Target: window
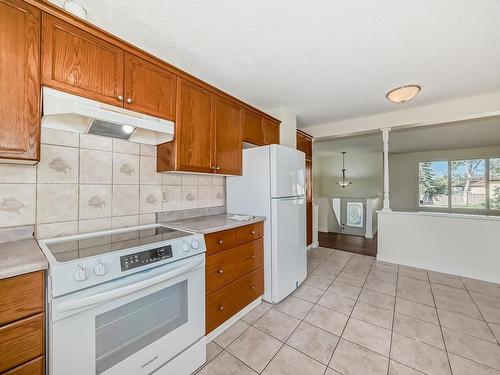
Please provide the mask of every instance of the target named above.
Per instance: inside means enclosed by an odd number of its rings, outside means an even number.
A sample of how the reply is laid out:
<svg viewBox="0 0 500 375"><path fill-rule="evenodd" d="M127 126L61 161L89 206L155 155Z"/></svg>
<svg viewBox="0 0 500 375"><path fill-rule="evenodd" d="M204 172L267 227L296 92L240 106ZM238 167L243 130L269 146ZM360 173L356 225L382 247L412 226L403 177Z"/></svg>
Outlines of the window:
<svg viewBox="0 0 500 375"><path fill-rule="evenodd" d="M490 209L500 210L500 158L489 159L489 187Z"/></svg>
<svg viewBox="0 0 500 375"><path fill-rule="evenodd" d="M473 160L459 160L451 162L451 208L457 208L486 209L486 187L485 164L485 159L475 159Z"/></svg>
<svg viewBox="0 0 500 375"><path fill-rule="evenodd" d="M448 161L434 161L432 162L419 162L419 172L418 176L419 182L419 205L422 207L448 207Z"/></svg>
<svg viewBox="0 0 500 375"><path fill-rule="evenodd" d="M500 210L500 158L491 158L489 159L472 159L441 161L423 161L418 163L418 199L420 208L432 208L444 210Z"/></svg>

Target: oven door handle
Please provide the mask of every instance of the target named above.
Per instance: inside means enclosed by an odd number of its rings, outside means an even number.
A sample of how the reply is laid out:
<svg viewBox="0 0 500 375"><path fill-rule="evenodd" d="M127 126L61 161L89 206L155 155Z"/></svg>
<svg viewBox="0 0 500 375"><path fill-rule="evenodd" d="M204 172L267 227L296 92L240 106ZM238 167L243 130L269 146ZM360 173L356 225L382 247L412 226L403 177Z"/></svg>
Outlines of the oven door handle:
<svg viewBox="0 0 500 375"><path fill-rule="evenodd" d="M137 291L150 287L154 285L176 277L198 267L204 263L204 258L201 258L195 261L192 261L186 264L173 269L164 274L160 274L160 275L115 289L89 296L62 302L58 304L56 308L58 312L66 312L87 307L118 298Z"/></svg>

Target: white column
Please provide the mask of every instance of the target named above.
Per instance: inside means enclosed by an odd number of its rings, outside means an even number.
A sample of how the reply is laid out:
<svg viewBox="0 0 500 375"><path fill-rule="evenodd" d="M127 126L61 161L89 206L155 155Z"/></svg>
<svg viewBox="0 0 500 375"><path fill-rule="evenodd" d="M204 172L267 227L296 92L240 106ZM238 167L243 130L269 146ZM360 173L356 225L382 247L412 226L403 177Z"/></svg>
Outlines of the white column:
<svg viewBox="0 0 500 375"><path fill-rule="evenodd" d="M384 175L384 194L383 207L382 211L392 211L390 207L389 190L389 163L388 159L389 145L389 136L390 128L381 129L383 136L383 155L384 167L383 171Z"/></svg>

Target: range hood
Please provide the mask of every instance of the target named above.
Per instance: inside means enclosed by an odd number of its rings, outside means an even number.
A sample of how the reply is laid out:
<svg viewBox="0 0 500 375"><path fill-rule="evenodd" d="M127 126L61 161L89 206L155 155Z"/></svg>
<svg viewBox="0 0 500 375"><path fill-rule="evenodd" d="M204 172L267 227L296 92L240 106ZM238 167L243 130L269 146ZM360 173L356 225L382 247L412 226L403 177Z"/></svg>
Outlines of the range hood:
<svg viewBox="0 0 500 375"><path fill-rule="evenodd" d="M42 127L104 136L128 140L132 142L156 145L173 140L174 132L174 122L146 115L114 106L44 87L42 92L43 98L43 108Z"/></svg>

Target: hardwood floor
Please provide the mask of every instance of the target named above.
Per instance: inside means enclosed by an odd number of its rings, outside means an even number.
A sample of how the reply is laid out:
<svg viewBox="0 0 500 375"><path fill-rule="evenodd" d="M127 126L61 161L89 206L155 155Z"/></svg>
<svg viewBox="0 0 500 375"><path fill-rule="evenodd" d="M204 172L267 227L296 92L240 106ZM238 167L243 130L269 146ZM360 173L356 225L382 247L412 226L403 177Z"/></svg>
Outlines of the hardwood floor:
<svg viewBox="0 0 500 375"><path fill-rule="evenodd" d="M372 240L364 237L343 234L319 232L318 234L319 240L319 246L322 247L332 248L365 255L376 256L377 252L377 238L376 234Z"/></svg>

